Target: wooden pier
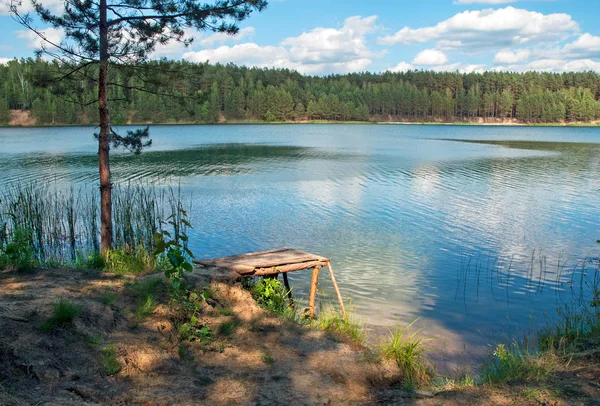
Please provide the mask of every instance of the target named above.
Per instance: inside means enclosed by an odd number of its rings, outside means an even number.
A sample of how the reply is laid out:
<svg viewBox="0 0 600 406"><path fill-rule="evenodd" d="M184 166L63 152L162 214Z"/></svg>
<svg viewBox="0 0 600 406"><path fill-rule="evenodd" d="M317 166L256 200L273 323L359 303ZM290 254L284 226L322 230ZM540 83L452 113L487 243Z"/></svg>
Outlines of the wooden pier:
<svg viewBox="0 0 600 406"><path fill-rule="evenodd" d="M243 254L209 260L194 260L195 263L208 267L214 267L234 273L235 277L246 278L258 276L269 277L276 277L281 273L283 277L284 284L292 304L291 291L286 272L298 271L312 268L312 275L309 300L309 317L314 318L319 272L322 267L327 267L338 299L343 317L347 318L340 290L337 284L330 259L290 248L282 248L273 250Z"/></svg>

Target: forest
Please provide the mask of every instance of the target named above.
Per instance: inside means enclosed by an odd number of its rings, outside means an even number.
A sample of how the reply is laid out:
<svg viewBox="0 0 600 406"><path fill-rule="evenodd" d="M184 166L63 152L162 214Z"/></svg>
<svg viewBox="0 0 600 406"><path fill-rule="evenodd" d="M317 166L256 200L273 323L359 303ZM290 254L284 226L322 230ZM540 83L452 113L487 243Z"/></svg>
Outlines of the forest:
<svg viewBox="0 0 600 406"><path fill-rule="evenodd" d="M242 66L160 60L137 65L110 66L110 111L112 124L145 123L177 123L262 122L321 120L336 121L500 122L508 120L529 123L591 122L600 118L600 75L593 72L571 73L521 73L499 72L471 73L419 71L371 73L367 72L324 76L304 76L295 71L283 69L250 68ZM94 124L97 120L97 80L93 65L66 66L53 62L32 58L10 61L0 67L0 124L5 125L11 121L11 110L28 110L37 125L77 125Z"/></svg>

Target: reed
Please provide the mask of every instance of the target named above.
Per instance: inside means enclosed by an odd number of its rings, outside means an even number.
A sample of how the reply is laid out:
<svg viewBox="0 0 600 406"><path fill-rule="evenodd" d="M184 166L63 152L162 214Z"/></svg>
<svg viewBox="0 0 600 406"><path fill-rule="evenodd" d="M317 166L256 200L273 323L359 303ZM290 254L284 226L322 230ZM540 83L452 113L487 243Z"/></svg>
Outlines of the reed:
<svg viewBox="0 0 600 406"><path fill-rule="evenodd" d="M33 258L38 264L78 265L83 259L95 256L100 250L100 217L97 191L84 188L60 190L52 185L36 183L26 184L13 184L0 191L0 254L15 239L17 234L29 236L27 243L33 251ZM139 249L151 253L154 248L154 233L162 230L165 224L160 221L171 215L175 217L179 215L177 208L182 206L181 189L158 188L152 185L138 185L127 184L115 186L113 193L113 226L115 250L123 252L135 252Z"/></svg>

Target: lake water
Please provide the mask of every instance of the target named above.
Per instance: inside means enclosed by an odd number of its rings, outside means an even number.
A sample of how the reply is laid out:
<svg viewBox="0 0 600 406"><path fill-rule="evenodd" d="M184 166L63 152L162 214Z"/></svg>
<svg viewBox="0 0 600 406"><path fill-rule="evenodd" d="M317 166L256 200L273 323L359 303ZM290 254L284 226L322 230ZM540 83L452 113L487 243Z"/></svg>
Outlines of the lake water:
<svg viewBox="0 0 600 406"><path fill-rule="evenodd" d="M139 156L117 153L112 160L114 181L180 185L192 207L191 215L194 226L189 246L200 259L289 246L331 257L342 292L362 320L375 332L417 319L425 334L438 338L436 346L444 349L448 358L482 353L485 344L541 325L563 301L568 301L595 275L582 275L580 261L594 253L595 242L600 236L600 128L540 128L449 126L360 125L241 125L237 126L151 126L153 147ZM48 181L57 188L97 183L97 147L90 128L0 129L0 189L11 182ZM309 273L291 274L296 295L302 295L307 289ZM326 273L322 274L320 287L329 295L333 293Z"/></svg>

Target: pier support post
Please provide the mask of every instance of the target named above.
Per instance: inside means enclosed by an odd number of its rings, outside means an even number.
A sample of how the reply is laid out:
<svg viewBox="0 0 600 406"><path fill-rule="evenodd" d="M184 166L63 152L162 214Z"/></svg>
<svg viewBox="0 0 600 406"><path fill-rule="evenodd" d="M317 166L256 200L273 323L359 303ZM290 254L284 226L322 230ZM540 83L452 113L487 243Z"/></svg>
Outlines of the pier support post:
<svg viewBox="0 0 600 406"><path fill-rule="evenodd" d="M317 265L312 272L312 277L310 290L309 313L309 318L314 318L315 310L315 304L317 292L318 281L320 265Z"/></svg>
<svg viewBox="0 0 600 406"><path fill-rule="evenodd" d="M345 309L341 293L337 284L332 267L330 263L331 262L327 262L327 265L334 288L339 302L343 318L345 319L347 318Z"/></svg>

